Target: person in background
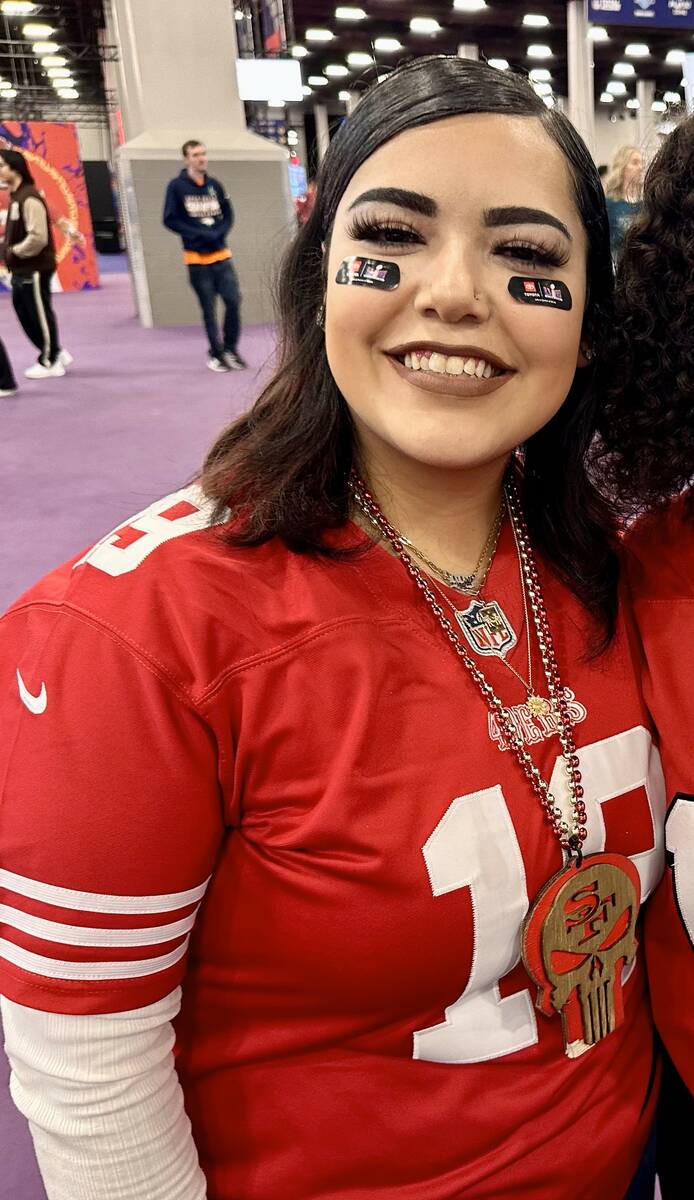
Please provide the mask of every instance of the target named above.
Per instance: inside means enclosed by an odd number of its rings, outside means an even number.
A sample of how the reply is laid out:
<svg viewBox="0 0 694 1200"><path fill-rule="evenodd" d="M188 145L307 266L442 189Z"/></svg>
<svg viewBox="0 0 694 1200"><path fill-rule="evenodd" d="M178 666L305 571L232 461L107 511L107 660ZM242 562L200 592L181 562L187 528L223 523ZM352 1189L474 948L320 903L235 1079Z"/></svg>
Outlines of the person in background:
<svg viewBox="0 0 694 1200"><path fill-rule="evenodd" d="M620 252L625 235L635 217L641 209L643 170L643 159L639 149L631 145L623 145L617 150L610 169L604 181L609 223L612 255L615 263Z"/></svg>
<svg viewBox="0 0 694 1200"><path fill-rule="evenodd" d="M238 352L237 345L240 332L240 291L237 276L226 240L234 220L232 204L221 183L207 174L207 150L199 140L191 139L183 143L182 150L185 165L177 177L168 184L164 205L163 224L181 237L190 283L198 298L209 343L208 368L217 372L244 369L247 365ZM219 328L216 313L216 296L224 302L225 310L223 330Z"/></svg>
<svg viewBox="0 0 694 1200"><path fill-rule="evenodd" d="M0 398L9 397L15 395L17 390L17 385L11 363L5 346L0 338Z"/></svg>
<svg viewBox="0 0 694 1200"><path fill-rule="evenodd" d="M605 180L609 171L609 167L608 164L599 164L598 167L598 173L601 180L604 183Z"/></svg>
<svg viewBox="0 0 694 1200"><path fill-rule="evenodd" d="M56 264L51 221L45 200L36 187L31 171L24 157L18 150L2 148L0 152L0 178L9 188L11 195L5 232L4 249L6 265L11 274L13 306L24 331L39 351L39 360L24 372L27 378L36 379L65 376L65 367L73 358L60 347L57 324L51 297L51 281Z"/></svg>

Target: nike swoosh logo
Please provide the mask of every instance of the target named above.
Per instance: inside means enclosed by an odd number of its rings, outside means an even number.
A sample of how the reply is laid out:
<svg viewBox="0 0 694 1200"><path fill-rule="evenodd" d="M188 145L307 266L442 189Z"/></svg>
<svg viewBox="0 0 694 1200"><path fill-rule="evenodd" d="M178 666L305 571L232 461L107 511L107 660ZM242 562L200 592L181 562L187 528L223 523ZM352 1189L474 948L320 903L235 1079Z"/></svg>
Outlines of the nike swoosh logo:
<svg viewBox="0 0 694 1200"><path fill-rule="evenodd" d="M39 715L45 712L47 705L47 695L45 683L43 681L38 695L32 694L28 689L18 668L17 670L17 678L20 698L27 709L35 715Z"/></svg>

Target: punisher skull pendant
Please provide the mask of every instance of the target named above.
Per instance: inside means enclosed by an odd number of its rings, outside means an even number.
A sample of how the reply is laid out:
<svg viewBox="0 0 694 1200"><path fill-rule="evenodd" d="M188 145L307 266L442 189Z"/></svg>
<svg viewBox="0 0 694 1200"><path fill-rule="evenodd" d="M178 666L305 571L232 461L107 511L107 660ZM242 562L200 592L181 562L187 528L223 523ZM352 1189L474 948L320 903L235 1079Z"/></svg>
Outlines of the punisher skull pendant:
<svg viewBox="0 0 694 1200"><path fill-rule="evenodd" d="M579 867L574 860L559 871L548 881L531 906L522 926L522 955L526 970L538 985L537 1008L547 1016L560 1012L566 1053L573 1056L572 1046L582 1043L589 1047L617 1028L623 1021L622 972L634 959L637 943L634 933L640 902L640 878L636 868L628 857L610 853L600 853L585 857Z"/></svg>

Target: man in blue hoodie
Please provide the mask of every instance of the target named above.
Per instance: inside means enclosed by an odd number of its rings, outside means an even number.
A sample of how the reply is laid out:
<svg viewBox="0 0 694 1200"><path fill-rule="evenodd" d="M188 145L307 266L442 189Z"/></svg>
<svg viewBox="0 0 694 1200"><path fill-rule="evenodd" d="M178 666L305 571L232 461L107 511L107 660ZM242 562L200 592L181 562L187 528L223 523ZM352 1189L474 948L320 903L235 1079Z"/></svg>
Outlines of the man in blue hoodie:
<svg viewBox="0 0 694 1200"><path fill-rule="evenodd" d="M213 371L241 370L247 365L238 353L237 344L240 331L240 292L236 273L226 241L234 219L233 209L221 183L207 174L207 154L205 146L197 140L187 140L181 149L186 167L167 186L163 218L164 225L182 238L184 260L188 268L190 282L198 297L209 342L208 366ZM225 307L223 330L219 328L216 315L216 296L221 298Z"/></svg>

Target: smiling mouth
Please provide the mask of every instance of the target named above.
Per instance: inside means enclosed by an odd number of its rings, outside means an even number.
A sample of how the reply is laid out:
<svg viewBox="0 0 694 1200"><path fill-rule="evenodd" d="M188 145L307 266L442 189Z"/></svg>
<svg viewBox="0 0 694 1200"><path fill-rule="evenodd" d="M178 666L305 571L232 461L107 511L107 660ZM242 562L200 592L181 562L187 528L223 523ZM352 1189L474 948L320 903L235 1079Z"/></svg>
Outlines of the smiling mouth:
<svg viewBox="0 0 694 1200"><path fill-rule="evenodd" d="M440 375L460 376L465 375L479 379L488 379L504 375L505 371L482 357L466 355L448 355L435 351L421 350L393 356L405 367L411 370Z"/></svg>

